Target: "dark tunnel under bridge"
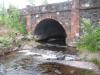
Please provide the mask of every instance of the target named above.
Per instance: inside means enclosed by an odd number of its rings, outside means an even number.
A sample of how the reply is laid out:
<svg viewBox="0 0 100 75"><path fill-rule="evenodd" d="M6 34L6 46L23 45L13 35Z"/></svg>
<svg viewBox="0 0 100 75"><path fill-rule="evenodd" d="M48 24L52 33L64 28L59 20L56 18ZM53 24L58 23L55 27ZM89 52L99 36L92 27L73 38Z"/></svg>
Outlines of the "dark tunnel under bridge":
<svg viewBox="0 0 100 75"><path fill-rule="evenodd" d="M34 37L36 41L43 41L48 42L55 41L58 42L56 41L63 42L65 43L65 40L67 36L65 31L61 24L57 21L53 19L52 19L49 18L45 19L39 22L36 27L34 31L33 32Z"/></svg>

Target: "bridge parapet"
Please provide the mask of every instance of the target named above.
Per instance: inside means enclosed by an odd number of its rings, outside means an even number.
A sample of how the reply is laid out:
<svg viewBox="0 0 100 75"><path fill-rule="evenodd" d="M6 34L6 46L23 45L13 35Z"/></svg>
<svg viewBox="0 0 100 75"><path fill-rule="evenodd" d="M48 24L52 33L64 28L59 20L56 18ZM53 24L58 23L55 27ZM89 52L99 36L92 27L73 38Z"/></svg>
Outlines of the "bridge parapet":
<svg viewBox="0 0 100 75"><path fill-rule="evenodd" d="M26 27L28 31L28 32L33 31L34 31L34 30L36 26L40 21L44 19L49 18L56 20L61 24L65 31L67 36L68 40L73 40L75 37L76 32L77 34L76 30L78 31L79 29L75 27L75 26L79 25L79 24L78 20L79 21L77 17L75 16L80 16L78 15L80 14L75 11L71 11L73 10L72 7L73 2L71 1L67 2L57 3L51 4L38 6L32 7L34 6L28 6L24 9L22 11L22 15L26 16L26 22L27 26ZM77 15L71 15L74 13L79 14ZM76 24L74 27L72 26L75 24ZM77 7L73 8L76 9L76 8ZM73 20L71 20L72 18ZM72 21L72 23L70 22ZM74 21L75 23L73 23ZM75 5L76 7L76 4Z"/></svg>
<svg viewBox="0 0 100 75"><path fill-rule="evenodd" d="M97 22L100 21L100 0L69 0L69 2L56 3L52 4L37 6L28 6L24 9L21 10L21 16L22 14L21 18L23 18L23 16L26 20L26 27L28 32L33 31L34 31L35 28L40 21L44 19L49 18L56 20L60 23L65 30L69 40L73 41L79 36L80 30L82 31L81 27L80 18L80 17L89 19L94 25L97 25Z"/></svg>
<svg viewBox="0 0 100 75"><path fill-rule="evenodd" d="M29 5L24 9L22 9L22 15L31 14L36 14L49 13L58 12L70 10L69 11L71 10L71 2L63 2L61 3L57 3L45 5L37 6L29 6ZM51 12L51 10L52 10L52 11Z"/></svg>

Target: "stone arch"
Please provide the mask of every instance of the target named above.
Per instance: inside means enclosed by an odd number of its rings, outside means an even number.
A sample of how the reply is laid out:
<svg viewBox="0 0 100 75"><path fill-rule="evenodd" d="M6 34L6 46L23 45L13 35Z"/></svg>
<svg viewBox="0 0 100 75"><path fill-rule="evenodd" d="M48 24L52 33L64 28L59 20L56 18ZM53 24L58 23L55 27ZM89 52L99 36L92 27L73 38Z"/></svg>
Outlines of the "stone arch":
<svg viewBox="0 0 100 75"><path fill-rule="evenodd" d="M39 41L40 40L47 40L51 38L58 38L62 39L63 38L65 40L67 36L66 33L65 29L63 27L57 20L49 18L44 18L46 19L42 19L36 26L33 32L33 33L35 40Z"/></svg>

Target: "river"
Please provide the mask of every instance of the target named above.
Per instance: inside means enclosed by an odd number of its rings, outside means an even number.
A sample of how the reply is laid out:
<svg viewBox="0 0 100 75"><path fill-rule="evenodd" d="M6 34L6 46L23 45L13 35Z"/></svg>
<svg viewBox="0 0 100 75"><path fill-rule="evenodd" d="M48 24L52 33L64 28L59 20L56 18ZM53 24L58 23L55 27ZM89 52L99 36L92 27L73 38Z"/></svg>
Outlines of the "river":
<svg viewBox="0 0 100 75"><path fill-rule="evenodd" d="M32 49L24 49L17 51L12 52L5 56L0 58L0 75L97 75L94 73L92 74L92 71L96 70L96 66L91 63L81 60L79 56L78 56L76 51L74 50L75 48L68 47L59 45L51 44L43 44L30 48Z"/></svg>

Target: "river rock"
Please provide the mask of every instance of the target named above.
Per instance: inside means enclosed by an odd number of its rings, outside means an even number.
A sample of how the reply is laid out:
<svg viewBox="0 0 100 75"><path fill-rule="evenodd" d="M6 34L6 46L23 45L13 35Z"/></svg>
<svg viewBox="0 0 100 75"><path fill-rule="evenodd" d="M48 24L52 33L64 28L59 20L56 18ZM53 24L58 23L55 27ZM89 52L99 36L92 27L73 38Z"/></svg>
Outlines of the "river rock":
<svg viewBox="0 0 100 75"><path fill-rule="evenodd" d="M100 58L99 55L100 57L100 52L93 52L85 51L80 53L79 52L79 56L81 59L90 60L96 59L97 60L100 62Z"/></svg>
<svg viewBox="0 0 100 75"><path fill-rule="evenodd" d="M21 46L21 50L27 50L27 49L31 50L32 48L32 46L26 44Z"/></svg>

